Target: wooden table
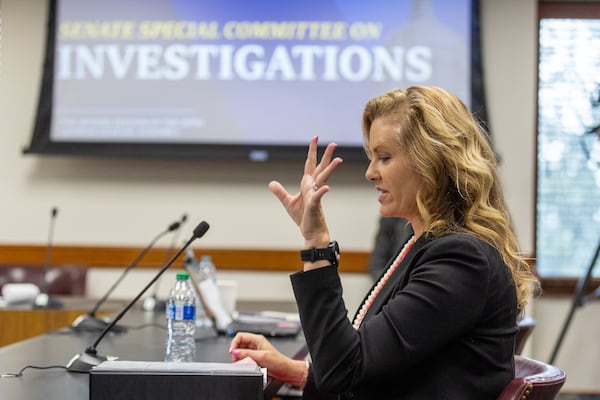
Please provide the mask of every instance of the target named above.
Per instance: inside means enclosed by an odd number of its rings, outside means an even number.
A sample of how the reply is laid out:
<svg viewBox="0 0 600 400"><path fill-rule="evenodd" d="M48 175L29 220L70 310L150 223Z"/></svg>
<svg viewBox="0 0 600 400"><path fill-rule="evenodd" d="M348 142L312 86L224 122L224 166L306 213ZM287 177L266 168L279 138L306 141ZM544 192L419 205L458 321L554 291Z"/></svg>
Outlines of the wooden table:
<svg viewBox="0 0 600 400"><path fill-rule="evenodd" d="M94 299L72 298L60 299L63 303L64 307L56 309L43 309L27 307L20 307L0 308L0 347L63 328L71 325L76 318L92 309L95 303ZM112 313L122 307L122 302L108 302L98 314L100 316Z"/></svg>
<svg viewBox="0 0 600 400"><path fill-rule="evenodd" d="M97 300L78 297L60 297L64 307L57 309L35 309L28 306L5 308L0 308L0 347L14 343L46 333L55 331L70 326L78 316L85 314L94 307ZM246 301L238 303L238 311L253 311L266 309L285 312L298 312L295 303L287 302ZM101 316L109 314L115 314L127 304L126 300L108 300L96 315Z"/></svg>

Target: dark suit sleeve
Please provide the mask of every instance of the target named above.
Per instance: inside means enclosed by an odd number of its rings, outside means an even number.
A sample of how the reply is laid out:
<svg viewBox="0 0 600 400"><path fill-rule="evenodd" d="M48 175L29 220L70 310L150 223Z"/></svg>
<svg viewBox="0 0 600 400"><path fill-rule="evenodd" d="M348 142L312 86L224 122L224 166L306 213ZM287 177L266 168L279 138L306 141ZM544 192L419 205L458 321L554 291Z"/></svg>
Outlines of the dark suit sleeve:
<svg viewBox="0 0 600 400"><path fill-rule="evenodd" d="M379 381L394 379L402 372L430 357L473 325L481 313L490 283L490 269L498 266L490 266L489 255L484 252L482 243L472 239L451 237L446 240L440 239L432 243L413 247L410 259L406 259L408 265L401 267L411 272L404 283L391 283L402 286L379 312L364 321L358 331L353 328L348 318L342 297L342 289L337 269L332 266L292 275L291 279L308 345L313 361L313 376L318 389L336 393L341 393L366 385L376 385Z"/></svg>
<svg viewBox="0 0 600 400"><path fill-rule="evenodd" d="M337 394L332 394L320 391L316 388L314 380L314 375L312 369L312 365L309 369L309 373L306 384L303 390L302 399L305 400L337 400L338 398Z"/></svg>

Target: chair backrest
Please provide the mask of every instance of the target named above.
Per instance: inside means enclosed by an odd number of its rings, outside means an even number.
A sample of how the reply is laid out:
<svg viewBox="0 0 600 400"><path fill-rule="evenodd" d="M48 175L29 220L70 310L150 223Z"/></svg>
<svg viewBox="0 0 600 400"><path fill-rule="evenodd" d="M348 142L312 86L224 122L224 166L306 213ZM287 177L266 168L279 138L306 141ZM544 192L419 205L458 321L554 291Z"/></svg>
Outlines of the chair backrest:
<svg viewBox="0 0 600 400"><path fill-rule="evenodd" d="M515 347L514 354L520 355L521 354L527 340L530 336L536 325L536 320L530 317L525 317L518 322L518 329L515 340Z"/></svg>
<svg viewBox="0 0 600 400"><path fill-rule="evenodd" d="M545 363L541 361L519 355L515 355L515 378L507 385L498 398L498 400L554 400L566 380L566 376L565 372L555 366Z"/></svg>
<svg viewBox="0 0 600 400"><path fill-rule="evenodd" d="M47 279L47 284L48 294L55 295L74 295L81 296L85 294L87 268L80 265L54 265L49 269L46 276L44 265L0 264L0 293L4 284L9 283L32 283L36 285L41 289L44 289L46 284L45 279Z"/></svg>

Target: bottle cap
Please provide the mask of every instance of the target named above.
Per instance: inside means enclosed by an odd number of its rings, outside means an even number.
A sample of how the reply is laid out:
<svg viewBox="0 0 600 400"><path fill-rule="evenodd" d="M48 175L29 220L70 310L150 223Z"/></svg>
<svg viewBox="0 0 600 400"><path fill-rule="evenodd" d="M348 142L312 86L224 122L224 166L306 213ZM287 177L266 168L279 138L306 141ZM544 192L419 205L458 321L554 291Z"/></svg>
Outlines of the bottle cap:
<svg viewBox="0 0 600 400"><path fill-rule="evenodd" d="M189 277L189 273L187 272L178 272L176 275L176 280L187 280Z"/></svg>

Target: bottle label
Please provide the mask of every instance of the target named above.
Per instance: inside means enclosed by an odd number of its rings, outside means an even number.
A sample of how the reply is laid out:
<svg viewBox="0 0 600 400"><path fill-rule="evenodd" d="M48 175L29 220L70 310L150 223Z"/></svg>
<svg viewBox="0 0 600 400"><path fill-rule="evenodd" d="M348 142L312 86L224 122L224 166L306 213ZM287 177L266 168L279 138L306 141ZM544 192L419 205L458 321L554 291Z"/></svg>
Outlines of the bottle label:
<svg viewBox="0 0 600 400"><path fill-rule="evenodd" d="M167 319L178 320L195 320L196 312L194 305L176 305L172 304L172 305L167 306Z"/></svg>
<svg viewBox="0 0 600 400"><path fill-rule="evenodd" d="M195 306L193 305L184 305L183 308L183 319L186 320L195 320L196 314Z"/></svg>

